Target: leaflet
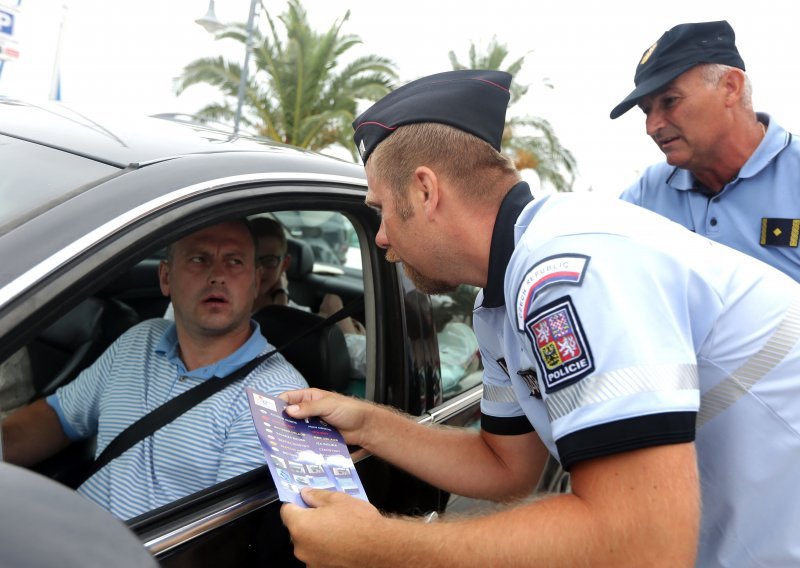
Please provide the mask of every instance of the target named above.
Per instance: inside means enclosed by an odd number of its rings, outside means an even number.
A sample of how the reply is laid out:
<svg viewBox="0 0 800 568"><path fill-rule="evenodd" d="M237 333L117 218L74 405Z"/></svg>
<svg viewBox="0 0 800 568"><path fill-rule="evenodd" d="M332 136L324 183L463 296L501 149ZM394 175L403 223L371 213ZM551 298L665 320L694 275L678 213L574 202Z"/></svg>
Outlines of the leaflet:
<svg viewBox="0 0 800 568"><path fill-rule="evenodd" d="M307 507L299 493L303 486L344 492L367 501L368 499L342 436L336 429L317 417L297 420L283 412L288 403L277 397L265 394L247 387L247 394L256 430L281 501L294 503L303 507Z"/></svg>

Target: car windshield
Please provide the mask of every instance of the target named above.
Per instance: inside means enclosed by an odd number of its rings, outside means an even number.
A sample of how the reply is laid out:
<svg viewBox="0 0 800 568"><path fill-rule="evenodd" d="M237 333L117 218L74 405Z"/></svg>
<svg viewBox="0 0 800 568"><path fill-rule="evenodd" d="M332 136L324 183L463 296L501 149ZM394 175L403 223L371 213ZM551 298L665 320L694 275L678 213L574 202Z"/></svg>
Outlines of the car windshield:
<svg viewBox="0 0 800 568"><path fill-rule="evenodd" d="M56 200L61 201L69 198L74 190L89 183L117 172L118 168L101 163L66 152L0 134L0 144L3 160L2 175L0 175L0 202L4 204L0 211L0 235L52 206ZM49 167L40 167L46 163ZM7 167L11 163L15 167Z"/></svg>

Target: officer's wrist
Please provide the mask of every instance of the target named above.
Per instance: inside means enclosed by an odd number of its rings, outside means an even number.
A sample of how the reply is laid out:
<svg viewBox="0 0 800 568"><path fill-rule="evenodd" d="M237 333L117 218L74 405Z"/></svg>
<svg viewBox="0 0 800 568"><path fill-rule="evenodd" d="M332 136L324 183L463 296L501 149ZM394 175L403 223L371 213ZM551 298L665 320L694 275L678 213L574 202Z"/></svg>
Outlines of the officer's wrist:
<svg viewBox="0 0 800 568"><path fill-rule="evenodd" d="M275 301L278 296L282 294L287 296L286 297L288 301L289 295L288 291L284 288L279 288L274 290L273 289L271 296L273 301Z"/></svg>

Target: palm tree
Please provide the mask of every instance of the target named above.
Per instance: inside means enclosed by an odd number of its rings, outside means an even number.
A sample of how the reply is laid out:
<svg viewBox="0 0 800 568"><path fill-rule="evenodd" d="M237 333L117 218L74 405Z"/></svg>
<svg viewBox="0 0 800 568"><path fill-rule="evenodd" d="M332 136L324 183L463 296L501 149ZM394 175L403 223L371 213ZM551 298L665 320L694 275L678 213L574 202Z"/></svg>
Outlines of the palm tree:
<svg viewBox="0 0 800 568"><path fill-rule="evenodd" d="M507 153L514 161L519 170L529 168L536 171L541 181L550 183L557 191L571 191L577 167L576 161L573 154L561 144L551 124L544 118L529 116L512 116L507 118L502 141L503 152ZM454 70L467 69L480 69L503 70L515 77L524 64L525 56L519 58L503 69L503 63L508 55L508 48L493 38L485 53L478 53L475 44L471 43L469 51L469 66L460 63L454 52L449 51L449 59ZM528 89L528 85L522 85L512 80L510 91L509 109L524 96ZM544 82L548 88L552 88L551 84Z"/></svg>
<svg viewBox="0 0 800 568"><path fill-rule="evenodd" d="M388 93L397 75L394 64L388 59L373 55L357 57L345 65L339 65L341 56L362 42L358 36L342 33L342 26L349 17L349 11L326 31L319 33L311 29L306 12L298 0L288 0L287 10L277 18L282 26L282 31L261 2L259 11L266 16L267 26L266 35L259 29L253 29L253 57L255 72L251 71L245 93L241 122L243 128L272 139L299 147L320 151L337 144L347 149L356 161L357 154L350 138L350 125L356 114L358 100L376 100ZM242 65L216 57L199 59L187 65L181 77L176 79L175 93L179 94L192 85L204 83L217 87L225 97L222 101L210 103L198 112L201 119L233 121ZM245 24L234 24L217 33L217 39L233 39L245 45L246 41Z"/></svg>

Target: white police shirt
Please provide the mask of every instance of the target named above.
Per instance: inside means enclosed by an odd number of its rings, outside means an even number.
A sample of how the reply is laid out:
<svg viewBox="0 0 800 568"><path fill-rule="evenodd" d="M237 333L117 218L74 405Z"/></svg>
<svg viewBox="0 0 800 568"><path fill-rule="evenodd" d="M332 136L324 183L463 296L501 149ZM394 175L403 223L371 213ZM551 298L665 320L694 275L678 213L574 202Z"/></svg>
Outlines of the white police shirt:
<svg viewBox="0 0 800 568"><path fill-rule="evenodd" d="M704 505L698 566L797 565L800 561L800 380L800 286L785 275L755 259L694 234L656 214L618 200L562 193L532 203L525 183L516 185L501 207L493 235L488 286L475 300L474 325L485 367L481 427L495 434L519 434L534 428L552 454L567 468L582 460L655 445L696 441Z"/></svg>
<svg viewBox="0 0 800 568"><path fill-rule="evenodd" d="M800 281L800 142L765 114L759 113L759 119L769 127L763 140L738 173L719 193L711 195L698 190L698 183L690 171L671 166L665 162L649 167L641 177L619 197L625 200L656 212L700 234L762 260Z"/></svg>

